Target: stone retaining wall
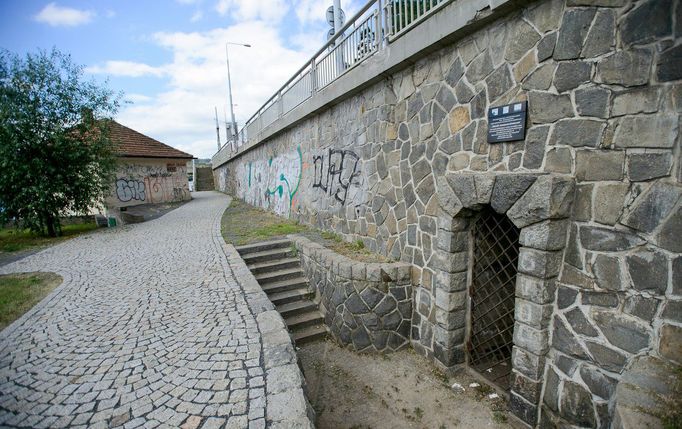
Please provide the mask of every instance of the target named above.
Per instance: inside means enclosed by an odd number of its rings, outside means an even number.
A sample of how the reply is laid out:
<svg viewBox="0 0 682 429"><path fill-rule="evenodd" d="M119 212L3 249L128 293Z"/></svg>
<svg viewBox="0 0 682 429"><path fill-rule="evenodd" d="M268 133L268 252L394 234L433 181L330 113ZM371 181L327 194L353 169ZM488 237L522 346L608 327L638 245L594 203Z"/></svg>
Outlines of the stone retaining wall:
<svg viewBox="0 0 682 429"><path fill-rule="evenodd" d="M519 228L565 228L561 245L545 248L523 245L518 268L512 408L517 416L533 427L609 427L618 404L614 391L639 356L651 356L680 365L682 353L682 121L682 2L674 0L545 0L521 3L507 14L477 27L450 44L437 47L410 66L297 123L215 170L219 189L287 217L344 235L349 241L362 240L368 249L413 265L414 299L410 339L414 347L445 367L466 364L471 259L460 244L472 233L468 224L481 205L493 205L496 212L524 222ZM487 144L488 108L522 100L528 100L527 132L524 141ZM505 194L514 195L507 201L497 200ZM402 37L419 33L419 27Z"/></svg>
<svg viewBox="0 0 682 429"><path fill-rule="evenodd" d="M409 345L412 310L412 302L411 265L404 263L366 263L350 259L304 237L292 236L302 262L302 268L314 289L327 325L335 339L340 343L357 351L370 352L381 352L394 351Z"/></svg>

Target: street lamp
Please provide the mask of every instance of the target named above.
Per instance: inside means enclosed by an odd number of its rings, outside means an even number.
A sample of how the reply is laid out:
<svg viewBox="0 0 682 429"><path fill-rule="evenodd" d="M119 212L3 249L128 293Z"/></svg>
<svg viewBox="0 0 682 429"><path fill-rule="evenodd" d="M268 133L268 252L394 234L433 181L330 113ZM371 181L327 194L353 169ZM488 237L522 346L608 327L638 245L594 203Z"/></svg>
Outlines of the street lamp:
<svg viewBox="0 0 682 429"><path fill-rule="evenodd" d="M226 61L228 77L228 90L229 96L232 125L232 140L234 143L234 139L238 134L238 133L233 106L233 101L231 87L230 69L229 64L228 45L233 45L245 47L249 48L252 46L249 44L235 43L227 42L225 47L226 51Z"/></svg>

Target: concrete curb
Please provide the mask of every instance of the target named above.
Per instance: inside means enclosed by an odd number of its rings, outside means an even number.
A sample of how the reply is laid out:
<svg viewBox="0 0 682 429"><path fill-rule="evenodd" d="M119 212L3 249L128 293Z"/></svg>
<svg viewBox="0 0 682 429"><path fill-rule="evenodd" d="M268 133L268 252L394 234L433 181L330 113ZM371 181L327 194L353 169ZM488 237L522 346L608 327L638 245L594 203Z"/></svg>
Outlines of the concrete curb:
<svg viewBox="0 0 682 429"><path fill-rule="evenodd" d="M314 412L305 395L304 388L305 381L297 361L297 357L293 343L283 319L274 307L236 250L234 246L225 242L220 231L220 221L217 221L216 235L220 242L230 270L243 292L248 306L255 317L262 340L262 360L266 374L266 420L269 428L293 428L310 429L314 428L313 418Z"/></svg>

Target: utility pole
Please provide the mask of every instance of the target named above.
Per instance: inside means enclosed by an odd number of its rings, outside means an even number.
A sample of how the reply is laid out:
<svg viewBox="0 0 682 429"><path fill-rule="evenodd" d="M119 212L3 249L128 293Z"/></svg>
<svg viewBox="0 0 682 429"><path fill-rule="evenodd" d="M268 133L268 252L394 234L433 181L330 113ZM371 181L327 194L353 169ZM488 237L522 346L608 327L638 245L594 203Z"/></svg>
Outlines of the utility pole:
<svg viewBox="0 0 682 429"><path fill-rule="evenodd" d="M214 106L215 114L216 129L217 137L217 142L218 150L222 149L221 148L220 136L219 129L219 125L217 113L217 108L218 107Z"/></svg>
<svg viewBox="0 0 682 429"><path fill-rule="evenodd" d="M232 136L228 136L230 140L234 140L234 136L237 132L236 127L236 123L233 106L233 100L231 86L231 80L229 62L228 46L227 42L225 47L226 53L226 61L228 77L228 87L229 99L231 115L232 125L231 129L232 133Z"/></svg>

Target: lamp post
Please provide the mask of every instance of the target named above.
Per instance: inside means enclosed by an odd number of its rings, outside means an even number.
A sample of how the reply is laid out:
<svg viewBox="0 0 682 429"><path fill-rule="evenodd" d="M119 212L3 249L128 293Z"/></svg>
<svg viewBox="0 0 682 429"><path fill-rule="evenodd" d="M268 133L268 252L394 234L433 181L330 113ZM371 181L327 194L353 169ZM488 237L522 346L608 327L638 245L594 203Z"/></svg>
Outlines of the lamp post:
<svg viewBox="0 0 682 429"><path fill-rule="evenodd" d="M231 88L231 83L229 62L228 45L233 45L245 47L249 48L252 46L249 44L227 42L225 47L226 51L226 61L228 77L228 88L230 107L231 116L232 124L232 140L234 143L234 139L238 134L238 133L233 106L233 100Z"/></svg>

